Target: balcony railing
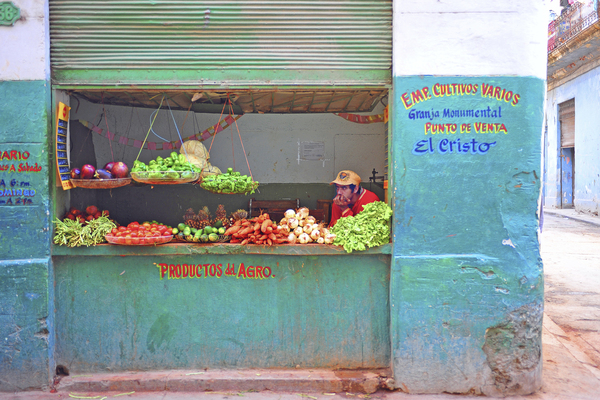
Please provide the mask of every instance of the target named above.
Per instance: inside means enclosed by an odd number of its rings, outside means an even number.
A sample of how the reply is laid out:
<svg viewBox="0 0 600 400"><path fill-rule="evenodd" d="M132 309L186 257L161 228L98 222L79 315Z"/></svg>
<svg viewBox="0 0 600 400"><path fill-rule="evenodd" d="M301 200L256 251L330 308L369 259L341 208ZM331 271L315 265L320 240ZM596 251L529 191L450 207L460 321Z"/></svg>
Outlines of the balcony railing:
<svg viewBox="0 0 600 400"><path fill-rule="evenodd" d="M595 0L584 3L576 2L564 12L556 19L549 24L548 29L548 53L549 53L563 46L587 28L597 22L599 18L598 10L595 9Z"/></svg>

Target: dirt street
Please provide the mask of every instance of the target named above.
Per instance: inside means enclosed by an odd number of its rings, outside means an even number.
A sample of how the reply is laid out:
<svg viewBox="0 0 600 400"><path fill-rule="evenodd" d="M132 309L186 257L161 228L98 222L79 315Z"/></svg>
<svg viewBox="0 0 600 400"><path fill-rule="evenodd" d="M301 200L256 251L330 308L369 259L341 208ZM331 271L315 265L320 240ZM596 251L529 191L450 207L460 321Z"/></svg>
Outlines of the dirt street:
<svg viewBox="0 0 600 400"><path fill-rule="evenodd" d="M544 387L542 392L553 393L558 396L549 398L594 399L600 398L600 218L582 215L572 210L550 210L545 213L542 233L540 234L541 254L544 266L545 282L544 355Z"/></svg>

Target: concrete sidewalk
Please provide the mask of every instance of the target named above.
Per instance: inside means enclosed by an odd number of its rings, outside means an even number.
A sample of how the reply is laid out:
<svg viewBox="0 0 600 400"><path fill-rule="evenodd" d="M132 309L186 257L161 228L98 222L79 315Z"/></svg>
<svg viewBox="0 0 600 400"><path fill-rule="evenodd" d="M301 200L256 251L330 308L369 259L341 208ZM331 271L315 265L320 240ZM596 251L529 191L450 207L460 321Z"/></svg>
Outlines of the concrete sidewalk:
<svg viewBox="0 0 600 400"><path fill-rule="evenodd" d="M577 221L595 225L600 226L600 217L590 214L577 211L573 208L569 208L561 209L549 207L544 207L543 212L546 214L572 219Z"/></svg>

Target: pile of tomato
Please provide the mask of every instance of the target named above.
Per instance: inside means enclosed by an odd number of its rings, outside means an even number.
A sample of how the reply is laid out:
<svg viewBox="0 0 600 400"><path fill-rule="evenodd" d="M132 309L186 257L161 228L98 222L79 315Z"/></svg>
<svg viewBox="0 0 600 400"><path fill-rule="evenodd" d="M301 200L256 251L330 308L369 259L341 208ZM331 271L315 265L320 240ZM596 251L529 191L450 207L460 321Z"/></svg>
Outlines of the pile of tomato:
<svg viewBox="0 0 600 400"><path fill-rule="evenodd" d="M155 223L145 222L141 224L137 222L132 222L125 226L120 226L117 228L113 228L111 232L106 235L106 238L109 243L129 245L149 245L167 243L172 239L172 228L166 225Z"/></svg>

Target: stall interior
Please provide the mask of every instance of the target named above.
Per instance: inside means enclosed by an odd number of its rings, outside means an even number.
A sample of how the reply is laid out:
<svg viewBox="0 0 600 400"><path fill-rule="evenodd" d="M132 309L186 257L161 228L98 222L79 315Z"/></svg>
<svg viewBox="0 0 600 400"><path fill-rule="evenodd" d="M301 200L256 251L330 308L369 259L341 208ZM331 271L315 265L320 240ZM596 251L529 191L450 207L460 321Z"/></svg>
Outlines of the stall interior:
<svg viewBox="0 0 600 400"><path fill-rule="evenodd" d="M250 213L262 210L280 212L282 207L293 205L308 207L319 220L328 222L330 204L336 192L330 184L340 170L353 170L361 176L364 187L376 193L382 201L387 199L382 182L387 179L388 147L387 123L382 119L387 101L387 89L311 93L239 92L145 92L57 91L56 99L70 105L68 151L70 168L80 168L87 163L99 169L109 162L123 162L131 169L136 161L147 162L183 152L178 143L199 139L208 153L208 162L223 173L230 169L251 177L260 184L253 193L241 194L213 193L204 189L196 182L174 185L148 184L133 180L126 186L104 189L73 188L64 191L57 180L56 213L59 218L71 208L84 209L90 205L110 212L110 216L120 224L154 220L174 226L191 213L198 214L202 209L214 215L221 204L229 215L239 209Z"/></svg>

